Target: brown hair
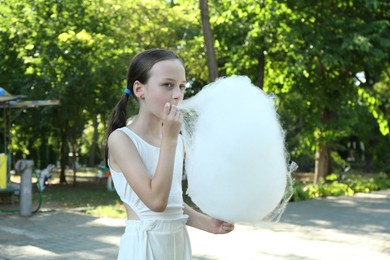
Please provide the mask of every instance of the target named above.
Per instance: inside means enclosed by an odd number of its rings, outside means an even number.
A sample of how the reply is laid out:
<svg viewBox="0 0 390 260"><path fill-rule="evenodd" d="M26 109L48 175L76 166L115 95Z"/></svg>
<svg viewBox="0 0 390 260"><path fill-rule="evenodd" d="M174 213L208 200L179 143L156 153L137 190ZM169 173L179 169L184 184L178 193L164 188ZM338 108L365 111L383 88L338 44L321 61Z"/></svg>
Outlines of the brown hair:
<svg viewBox="0 0 390 260"><path fill-rule="evenodd" d="M128 69L127 76L127 89L130 90L134 98L136 98L133 91L133 86L136 80L145 85L150 77L150 71L153 66L157 63L164 60L170 60L175 59L179 60L183 63L180 57L173 52L168 50L160 49L150 49L136 55L131 61ZM112 111L108 126L106 133L105 144L105 163L108 168L108 148L107 141L110 134L118 128L126 126L127 116L127 105L129 97L129 94L124 93L121 98Z"/></svg>

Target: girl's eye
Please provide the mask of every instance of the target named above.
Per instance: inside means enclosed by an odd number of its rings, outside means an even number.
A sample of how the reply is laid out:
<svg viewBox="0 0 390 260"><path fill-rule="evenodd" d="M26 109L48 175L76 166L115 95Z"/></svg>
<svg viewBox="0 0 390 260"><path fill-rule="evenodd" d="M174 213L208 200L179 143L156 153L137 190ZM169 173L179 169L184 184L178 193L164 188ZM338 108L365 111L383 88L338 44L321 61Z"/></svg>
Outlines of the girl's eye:
<svg viewBox="0 0 390 260"><path fill-rule="evenodd" d="M172 88L174 85L171 83L165 83L164 85L169 88Z"/></svg>
<svg viewBox="0 0 390 260"><path fill-rule="evenodd" d="M183 92L186 88L186 85L185 84L181 84L180 87L180 88Z"/></svg>

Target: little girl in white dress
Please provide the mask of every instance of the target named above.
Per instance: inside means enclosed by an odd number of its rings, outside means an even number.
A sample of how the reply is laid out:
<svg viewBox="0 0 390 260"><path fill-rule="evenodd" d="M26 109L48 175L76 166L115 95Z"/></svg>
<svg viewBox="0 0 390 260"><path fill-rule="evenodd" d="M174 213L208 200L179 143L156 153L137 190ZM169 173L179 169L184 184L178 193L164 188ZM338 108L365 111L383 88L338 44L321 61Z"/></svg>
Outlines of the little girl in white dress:
<svg viewBox="0 0 390 260"><path fill-rule="evenodd" d="M128 70L127 87L121 99L113 110L107 131L106 162L110 169L116 191L125 205L128 217L125 232L121 238L118 259L157 259L182 260L191 259L191 247L186 225L217 234L228 233L234 229L234 225L211 217L196 211L183 203L181 182L185 149L183 142L179 134L181 128L182 116L177 106L182 102L186 83L184 66L181 60L177 55L170 51L159 49L153 49L142 52L133 58ZM139 105L139 112L132 124L126 125L127 115L127 104L130 94L136 99Z"/></svg>

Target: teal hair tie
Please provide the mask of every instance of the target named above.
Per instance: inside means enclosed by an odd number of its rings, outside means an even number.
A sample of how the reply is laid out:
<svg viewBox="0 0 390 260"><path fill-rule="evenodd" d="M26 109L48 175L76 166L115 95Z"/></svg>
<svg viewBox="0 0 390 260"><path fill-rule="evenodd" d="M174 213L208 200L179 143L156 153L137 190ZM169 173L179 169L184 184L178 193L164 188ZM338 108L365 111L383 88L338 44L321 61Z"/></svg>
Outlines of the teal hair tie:
<svg viewBox="0 0 390 260"><path fill-rule="evenodd" d="M129 95L133 92L127 88L124 90L124 94L125 94Z"/></svg>

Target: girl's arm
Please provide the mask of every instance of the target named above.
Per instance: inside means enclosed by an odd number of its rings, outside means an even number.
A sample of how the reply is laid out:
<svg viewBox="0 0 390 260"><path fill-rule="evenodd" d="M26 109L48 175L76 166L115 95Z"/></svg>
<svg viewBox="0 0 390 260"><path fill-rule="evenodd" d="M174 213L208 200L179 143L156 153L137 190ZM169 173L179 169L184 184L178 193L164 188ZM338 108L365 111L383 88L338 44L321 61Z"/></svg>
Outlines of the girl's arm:
<svg viewBox="0 0 390 260"><path fill-rule="evenodd" d="M166 208L171 187L177 141L181 125L181 114L177 112L176 106L171 106L168 102L164 109L163 131L159 157L156 170L152 178L150 177L142 161L134 144L127 135L120 131L116 131L111 134L108 139L110 165L114 170L121 171L124 175L127 181L134 191L148 208L153 211L160 212L164 211Z"/></svg>
<svg viewBox="0 0 390 260"><path fill-rule="evenodd" d="M184 213L188 215L189 217L187 221L187 225L201 230L215 234L225 234L231 232L234 228L234 224L233 224L216 219L199 212L191 208L191 207L184 203Z"/></svg>

